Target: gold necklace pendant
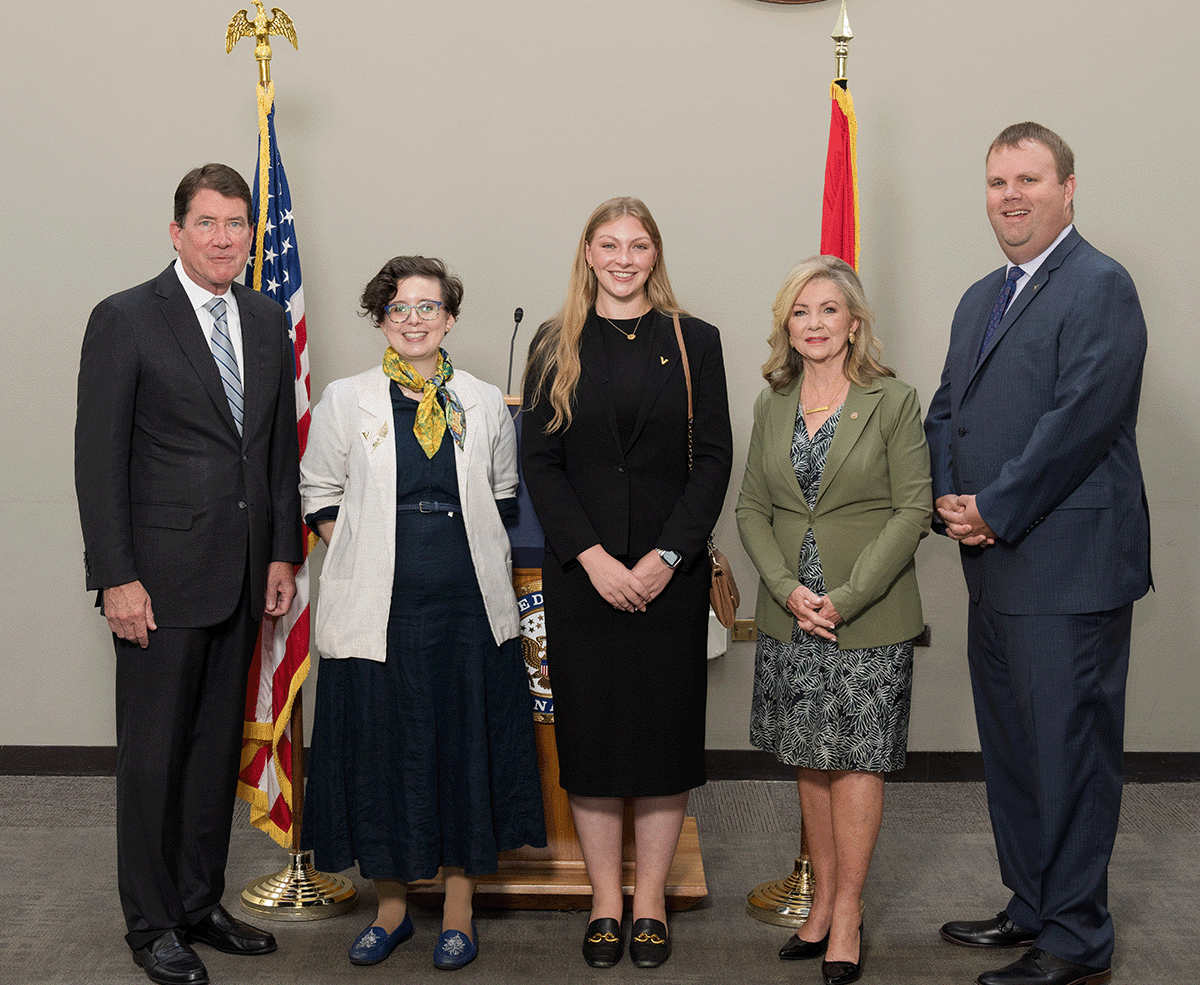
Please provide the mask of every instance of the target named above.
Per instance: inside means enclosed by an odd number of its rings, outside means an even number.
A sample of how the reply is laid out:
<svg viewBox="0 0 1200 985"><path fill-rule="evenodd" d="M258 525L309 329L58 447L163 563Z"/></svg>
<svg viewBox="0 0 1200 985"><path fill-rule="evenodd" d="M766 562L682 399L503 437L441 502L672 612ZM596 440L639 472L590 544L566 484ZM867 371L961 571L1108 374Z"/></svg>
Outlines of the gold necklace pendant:
<svg viewBox="0 0 1200 985"><path fill-rule="evenodd" d="M615 325L613 321L606 316L602 316L612 327L630 341L634 341L638 330L640 326L640 323L646 312L639 316L635 324L633 332L627 332Z"/></svg>
<svg viewBox="0 0 1200 985"><path fill-rule="evenodd" d="M806 416L827 411L833 406L832 398L835 398L844 388L848 388L848 381L839 386L830 399L832 401L824 406L817 407L805 408L803 404L802 393L801 396L801 407L802 413Z"/></svg>

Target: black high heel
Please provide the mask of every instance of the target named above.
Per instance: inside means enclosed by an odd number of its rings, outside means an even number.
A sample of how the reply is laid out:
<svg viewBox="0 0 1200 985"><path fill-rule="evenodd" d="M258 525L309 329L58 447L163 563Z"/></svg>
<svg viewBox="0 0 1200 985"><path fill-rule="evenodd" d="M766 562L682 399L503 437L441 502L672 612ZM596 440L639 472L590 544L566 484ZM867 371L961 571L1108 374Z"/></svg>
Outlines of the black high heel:
<svg viewBox="0 0 1200 985"><path fill-rule="evenodd" d="M858 962L835 961L822 961L822 977L825 985L848 985L861 979L863 962L862 955L862 939L863 925L861 922L859 927L860 937L860 956Z"/></svg>
<svg viewBox="0 0 1200 985"><path fill-rule="evenodd" d="M794 960L815 958L824 954L828 946L829 932L819 941L814 942L801 939L798 934L794 934L778 952L780 960Z"/></svg>

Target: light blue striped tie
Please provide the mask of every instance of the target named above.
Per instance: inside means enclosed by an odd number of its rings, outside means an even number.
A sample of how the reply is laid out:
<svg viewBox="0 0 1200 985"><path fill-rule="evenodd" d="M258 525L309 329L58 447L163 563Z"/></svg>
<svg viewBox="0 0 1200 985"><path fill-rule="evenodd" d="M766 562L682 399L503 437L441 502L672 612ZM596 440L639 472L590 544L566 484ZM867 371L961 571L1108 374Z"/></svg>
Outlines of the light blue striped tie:
<svg viewBox="0 0 1200 985"><path fill-rule="evenodd" d="M237 429L240 435L243 429L243 394L240 376L227 323L227 304L223 298L215 297L204 306L214 318L214 328L211 339L211 349L219 370L221 378Z"/></svg>

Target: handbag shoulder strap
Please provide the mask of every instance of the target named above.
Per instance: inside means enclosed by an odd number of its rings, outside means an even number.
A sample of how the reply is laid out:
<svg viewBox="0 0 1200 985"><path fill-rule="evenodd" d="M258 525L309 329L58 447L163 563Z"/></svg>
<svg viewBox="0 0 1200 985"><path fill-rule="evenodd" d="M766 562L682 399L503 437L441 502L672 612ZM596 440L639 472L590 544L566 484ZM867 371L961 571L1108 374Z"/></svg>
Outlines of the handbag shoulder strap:
<svg viewBox="0 0 1200 985"><path fill-rule="evenodd" d="M680 319L678 313L673 313L672 317L677 341L679 346L687 393L687 404L688 464L690 473L693 463L693 409L692 386L689 362L682 334Z"/></svg>
<svg viewBox="0 0 1200 985"><path fill-rule="evenodd" d="M680 319L678 313L672 313L676 337L679 346L687 391L688 409L687 425L688 429L688 464L690 473L693 462L693 410L692 387L688 357L682 334ZM707 543L707 549L713 563L719 570L722 566L716 557L716 549L710 532Z"/></svg>
<svg viewBox="0 0 1200 985"><path fill-rule="evenodd" d="M687 391L688 413L689 423L693 416L692 384L690 374L690 367L682 333L680 319L678 313L672 313L675 333L679 348L684 372Z"/></svg>

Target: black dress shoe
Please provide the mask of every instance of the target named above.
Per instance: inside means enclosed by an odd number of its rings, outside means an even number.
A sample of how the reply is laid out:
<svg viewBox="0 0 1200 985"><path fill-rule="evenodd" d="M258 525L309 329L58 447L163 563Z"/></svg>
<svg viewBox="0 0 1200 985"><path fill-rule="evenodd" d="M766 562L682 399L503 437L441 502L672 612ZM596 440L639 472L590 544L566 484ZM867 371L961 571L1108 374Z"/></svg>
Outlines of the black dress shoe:
<svg viewBox="0 0 1200 985"><path fill-rule="evenodd" d="M1111 968L1100 968L1074 964L1034 946L1016 961L998 970L983 973L977 979L978 985L1107 985L1111 980Z"/></svg>
<svg viewBox="0 0 1200 985"><path fill-rule="evenodd" d="M1023 929L1014 923L1002 910L995 918L986 920L948 922L941 927L940 934L946 940L959 945L986 948L1001 948L1031 945L1038 935L1034 932Z"/></svg>
<svg viewBox="0 0 1200 985"><path fill-rule="evenodd" d="M231 916L219 903L205 918L188 928L186 935L188 941L206 944L226 953L242 955L258 955L270 953L278 948L273 934L258 929Z"/></svg>
<svg viewBox="0 0 1200 985"><path fill-rule="evenodd" d="M204 963L186 942L182 931L173 930L163 934L146 945L133 949L133 958L136 964L143 968L150 980L161 985L208 985L209 979Z"/></svg>
<svg viewBox="0 0 1200 985"><path fill-rule="evenodd" d="M634 921L632 928L629 949L631 960L635 966L643 968L657 967L665 962L671 954L671 947L667 934L667 928L663 922L650 918L641 918Z"/></svg>
<svg viewBox="0 0 1200 985"><path fill-rule="evenodd" d="M861 957L859 962L829 961L822 961L822 977L825 985L847 985L860 979L862 965Z"/></svg>
<svg viewBox="0 0 1200 985"><path fill-rule="evenodd" d="M824 954L827 948L829 937L829 932L819 941L813 942L802 939L795 933L778 952L780 960L793 960L814 958Z"/></svg>
<svg viewBox="0 0 1200 985"><path fill-rule="evenodd" d="M607 968L615 966L623 956L620 922L612 918L602 918L589 922L582 948L582 953L588 965L597 968Z"/></svg>
<svg viewBox="0 0 1200 985"><path fill-rule="evenodd" d="M822 961L822 978L825 985L847 985L860 979L862 971L861 943L863 928L861 921L858 929L860 937L860 957L858 962L838 961Z"/></svg>

